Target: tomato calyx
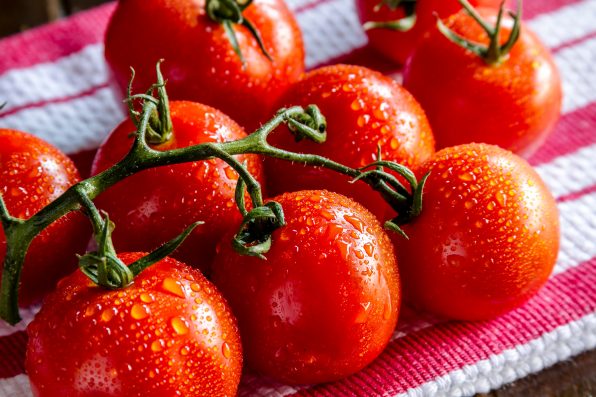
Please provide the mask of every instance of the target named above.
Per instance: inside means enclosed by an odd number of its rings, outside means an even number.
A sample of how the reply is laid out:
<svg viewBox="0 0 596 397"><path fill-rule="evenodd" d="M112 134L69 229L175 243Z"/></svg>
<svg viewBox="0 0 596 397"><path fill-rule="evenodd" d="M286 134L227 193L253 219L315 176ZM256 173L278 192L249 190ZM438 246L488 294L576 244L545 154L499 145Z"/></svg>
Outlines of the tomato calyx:
<svg viewBox="0 0 596 397"><path fill-rule="evenodd" d="M487 23L467 0L459 0L460 4L464 7L465 11L479 24L488 36L490 41L488 46L471 41L454 32L444 24L442 20L437 16L437 27L442 34L452 42L474 53L483 59L489 65L496 65L500 64L506 60L510 51L518 40L521 30L522 0L517 0L517 12L508 11L508 13L515 22L508 38L505 43L501 45L499 39L505 4L504 1L500 6L495 25L491 26Z"/></svg>
<svg viewBox="0 0 596 397"><path fill-rule="evenodd" d="M142 101L152 101L155 105L155 109L151 112L148 124L146 128L145 140L148 145L159 145L167 142L172 138L173 132L173 128L167 92L165 87L166 85L160 67L163 59L158 61L156 68L157 83L151 86L145 94L132 94L132 88L135 77L135 70L131 66L131 78L128 85L126 102L128 109L129 117L137 129L142 128L140 127L142 113L135 109L135 102ZM157 98L154 94L157 89Z"/></svg>
<svg viewBox="0 0 596 397"><path fill-rule="evenodd" d="M394 11L400 8L404 11L405 17L391 21L369 21L363 24L363 28L366 30L377 29L388 29L403 32L411 30L416 23L416 6L417 0L383 0L375 6L374 11L377 12L384 6L388 7L390 10Z"/></svg>
<svg viewBox="0 0 596 397"><path fill-rule="evenodd" d="M273 62L272 58L265 47L259 32L251 22L243 16L242 12L251 5L252 0L243 0L239 1L233 0L207 0L206 5L206 11L209 18L218 23L222 24L235 53L240 59L244 67L246 67L246 62L239 45L234 29L233 24L238 24L246 27L257 42L260 49L264 56Z"/></svg>

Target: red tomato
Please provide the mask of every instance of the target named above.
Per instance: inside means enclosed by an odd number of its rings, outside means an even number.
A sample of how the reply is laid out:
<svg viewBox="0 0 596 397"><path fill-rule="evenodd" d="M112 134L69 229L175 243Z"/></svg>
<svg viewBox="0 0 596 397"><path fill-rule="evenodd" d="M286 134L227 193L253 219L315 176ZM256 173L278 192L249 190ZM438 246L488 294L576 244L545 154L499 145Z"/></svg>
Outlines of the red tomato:
<svg viewBox="0 0 596 397"><path fill-rule="evenodd" d="M431 172L424 188L422 214L411 223L402 227L410 239L394 238L406 298L413 305L446 317L465 320L488 319L518 307L535 294L548 278L556 261L560 240L558 212L555 201L538 175L524 159L495 146L480 144L470 144L445 149L437 153L435 157L421 168L420 173Z"/></svg>
<svg viewBox="0 0 596 397"><path fill-rule="evenodd" d="M117 226L113 234L115 246L119 251L152 250L179 234L192 222L204 221L206 225L196 228L173 256L206 272L215 253L215 245L225 231L229 230L229 224L239 224L242 219L233 198L238 177L234 170L221 160L202 161L162 167L146 170L120 182L100 195L96 201L99 207L105 210ZM169 150L209 142L219 142L240 139L246 136L242 128L224 114L213 108L197 103L172 101L170 105L174 136L167 142L153 147L157 150ZM94 161L92 172L96 174L105 170L123 158L132 146L133 140L129 133L136 130L131 121L127 120L117 127L100 148ZM258 180L262 180L262 169L260 161L255 155L236 156L241 161L246 161L248 169Z"/></svg>
<svg viewBox="0 0 596 397"><path fill-rule="evenodd" d="M253 130L263 121L273 115L268 112L282 92L304 72L304 49L299 27L283 0L255 0L243 13L244 18L250 21L259 32L265 47L272 60L268 59L261 50L257 41L245 26L233 25L241 52L246 61L244 66L238 55L234 51L223 25L212 21L205 12L205 0L120 0L109 24L106 37L106 58L113 71L117 81L124 90L130 78L130 66L134 67L137 72L134 92L145 92L154 82L155 63L163 57L166 61L162 66L170 98L196 101L210 105L223 111L249 130Z"/></svg>
<svg viewBox="0 0 596 397"><path fill-rule="evenodd" d="M29 218L55 199L80 180L79 174L71 160L56 148L40 139L23 132L4 129L0 129L0 192L11 215L23 219ZM40 300L45 294L52 290L59 279L76 268L77 259L75 253L83 251L90 237L91 229L83 215L79 213L70 213L52 224L34 239L27 254L21 277L21 284L19 296L19 305L25 306ZM6 241L4 233L0 225L0 270L6 251Z"/></svg>
<svg viewBox="0 0 596 397"><path fill-rule="evenodd" d="M416 20L414 26L406 31L400 31L383 28L370 29L366 31L371 46L390 59L399 64L403 64L419 40L428 29L436 25L436 12L442 19L458 11L462 8L457 0L415 0L415 12ZM363 24L370 22L383 22L399 20L407 16L402 6L393 11L380 0L357 0L357 9L360 20ZM473 6L497 7L501 4L502 0L469 0ZM412 2L402 0L403 4L408 4ZM382 7L377 6L382 3ZM432 72L436 73L436 69Z"/></svg>
<svg viewBox="0 0 596 397"><path fill-rule="evenodd" d="M424 111L410 94L391 79L369 69L359 66L337 65L315 70L307 74L286 93L281 104L287 106L316 104L327 119L327 142L320 144L304 140L297 142L285 126L270 136L269 141L274 145L287 150L321 155L351 167L361 167L376 161L379 144L382 149L382 158L414 168L434 154L434 139ZM349 178L325 169L299 165L275 159L266 159L266 170L269 191L273 194L304 189L327 189L352 197L364 205L376 215L383 215L388 207L382 198L363 183L349 184Z"/></svg>
<svg viewBox="0 0 596 397"><path fill-rule="evenodd" d="M559 117L562 97L561 83L557 69L549 52L532 32L522 25L520 37L507 58L497 65L489 65L477 55L448 40L437 28L433 29L419 43L406 65L404 71L404 85L420 102L426 111L433 128L438 148L442 148L470 142L481 142L495 144L527 157L540 146L552 129ZM455 33L472 41L484 44L488 43L486 33L467 13L462 11L446 20L445 24ZM511 31L512 21L508 17L502 26L501 35L502 44L508 37ZM496 18L496 10L479 10L481 15L493 26ZM441 65L441 72L437 73L437 65Z"/></svg>
<svg viewBox="0 0 596 397"><path fill-rule="evenodd" d="M396 324L400 302L400 287L393 249L388 237L377 220L364 207L345 197L328 191L302 191L284 194L275 198L283 207L287 224L273 233L271 249L264 260L236 254L231 246L229 236L222 240L213 270L213 279L229 302L238 319L245 350L245 358L249 366L259 372L285 382L294 384L326 382L342 378L361 369L377 357L387 344Z"/></svg>
<svg viewBox="0 0 596 397"><path fill-rule="evenodd" d="M107 290L94 284L81 272L77 271L60 282L56 291L48 296L40 312L29 326L26 367L36 397L122 396L137 397L190 396L235 396L241 375L242 359L240 340L235 320L219 292L197 271L173 259L166 258L142 272L129 287L119 290ZM142 257L139 252L118 255L127 265Z"/></svg>

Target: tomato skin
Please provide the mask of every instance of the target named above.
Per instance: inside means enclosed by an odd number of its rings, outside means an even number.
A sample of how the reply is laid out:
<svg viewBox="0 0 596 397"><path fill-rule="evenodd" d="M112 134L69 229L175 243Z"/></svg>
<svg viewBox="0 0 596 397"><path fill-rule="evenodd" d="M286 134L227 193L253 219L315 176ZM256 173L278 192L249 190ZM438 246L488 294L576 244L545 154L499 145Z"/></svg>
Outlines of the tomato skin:
<svg viewBox="0 0 596 397"><path fill-rule="evenodd" d="M235 320L222 296L201 273L171 258L166 258L139 274L128 288L117 290L107 290L94 284L79 270L60 281L57 290L47 297L41 310L28 328L29 341L27 347L26 366L35 396L40 397L126 396L131 397L194 396L235 396L241 374L242 356L240 341ZM142 253L124 253L119 256L127 265L142 257Z"/></svg>
<svg viewBox="0 0 596 397"><path fill-rule="evenodd" d="M55 199L73 185L80 181L79 173L70 159L56 148L35 136L15 130L0 129L0 192L11 215L23 219L29 218ZM62 277L76 268L77 259L75 253L83 251L90 237L91 229L82 213L73 212L58 220L43 231L34 239L28 251L21 276L21 286L19 292L19 305L24 307L36 302L55 287L55 283ZM0 270L6 253L6 237L0 225Z"/></svg>
<svg viewBox="0 0 596 397"><path fill-rule="evenodd" d="M283 206L287 225L272 233L272 246L265 261L254 257L240 256L234 252L227 237L222 240L213 270L213 281L226 297L238 319L245 350L247 365L258 372L289 384L321 383L342 378L359 370L372 361L387 344L396 324L400 302L400 287L393 249L388 237L377 220L364 207L345 197L328 191L303 191L284 194L273 199Z"/></svg>
<svg viewBox="0 0 596 397"><path fill-rule="evenodd" d="M402 32L385 29L371 29L366 31L371 46L388 58L401 65L405 63L407 58L414 48L417 42L424 34L428 30L437 24L434 13L438 14L440 18L445 18L454 13L458 12L462 8L457 0L416 0L416 23L410 30ZM357 0L357 10L361 23L372 21L377 22L397 20L406 17L402 8L392 11L389 7L384 6L377 10L374 9L379 5L380 0ZM485 7L498 7L503 0L469 0L471 5Z"/></svg>
<svg viewBox="0 0 596 397"><path fill-rule="evenodd" d="M531 297L545 284L556 262L560 239L558 210L554 199L541 179L525 160L496 146L481 144L470 144L445 149L438 152L434 158L421 167L420 173L431 172L424 188L422 214L411 223L402 227L410 239L394 238L406 298L412 305L452 319L469 320L489 319L518 307Z"/></svg>
<svg viewBox="0 0 596 397"><path fill-rule="evenodd" d="M215 253L215 246L230 224L239 224L242 218L233 199L238 175L222 160L214 159L145 170L118 183L100 195L96 201L98 207L106 211L117 226L113 234L114 244L118 251L152 250L179 234L193 222L202 220L206 224L198 227L172 256L208 273L210 263ZM209 142L220 142L245 138L244 130L228 117L219 111L202 104L172 100L170 104L173 129L173 137L169 142L153 147L157 150L168 150ZM126 120L115 129L98 151L92 169L94 175L108 168L123 158L132 146L133 140L128 134L136 129L130 120ZM256 155L241 155L236 157L242 162L246 160L248 170L262 183L262 164Z"/></svg>
<svg viewBox="0 0 596 397"><path fill-rule="evenodd" d="M397 162L414 168L432 156L434 152L434 138L423 110L411 95L392 79L364 67L347 65L336 65L313 70L287 91L282 101L283 106L316 104L327 119L327 141L321 144L305 140L297 142L286 126L270 135L269 141L275 146L292 151L317 154L354 168L362 167L376 160L379 143L381 147L383 159ZM388 207L383 198L364 183L349 184L351 179L336 172L321 168L290 163L285 161L267 158L265 163L269 193L274 194L304 189L328 189L355 199L378 216L383 215Z"/></svg>
<svg viewBox="0 0 596 397"><path fill-rule="evenodd" d="M205 0L120 0L107 29L105 55L117 81L124 93L130 79L130 66L136 70L135 92L145 92L155 81L155 64L160 59L165 59L162 68L167 84L170 99L190 100L207 104L223 111L250 131L257 128L260 123L274 116L268 112L281 93L304 72L304 49L300 30L293 16L282 0L255 0L243 13L244 17L253 23L260 34L266 49L275 62L268 60L258 46L257 42L244 26L234 26L242 54L246 61L246 68L234 52L223 26L212 21L205 13Z"/></svg>
<svg viewBox="0 0 596 397"><path fill-rule="evenodd" d="M525 157L531 155L543 142L551 131L560 115L562 95L561 82L556 66L549 51L526 26L522 25L520 37L507 58L499 65L489 66L481 58L451 42L435 28L421 40L409 59L404 69L404 85L420 102L426 111L437 140L437 149L471 142L481 142L498 145ZM487 43L486 35L472 18L463 11L447 19L446 25L462 36L478 43ZM503 41L508 37L512 26L511 18L507 18L502 26L501 37ZM480 9L480 13L493 25L496 11ZM436 73L436 64L441 64L441 73Z"/></svg>

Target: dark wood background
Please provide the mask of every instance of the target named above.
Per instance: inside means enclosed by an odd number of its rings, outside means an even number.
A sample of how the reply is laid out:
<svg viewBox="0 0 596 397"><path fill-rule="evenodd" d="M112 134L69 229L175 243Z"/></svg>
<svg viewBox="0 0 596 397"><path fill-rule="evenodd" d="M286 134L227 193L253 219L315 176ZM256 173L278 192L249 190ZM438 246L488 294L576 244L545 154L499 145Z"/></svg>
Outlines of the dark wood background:
<svg viewBox="0 0 596 397"><path fill-rule="evenodd" d="M487 397L581 397L596 396L596 350L582 354L574 359L559 364L506 386L498 390L482 396ZM71 14L96 5L107 2L107 0L0 0L0 38Z"/></svg>

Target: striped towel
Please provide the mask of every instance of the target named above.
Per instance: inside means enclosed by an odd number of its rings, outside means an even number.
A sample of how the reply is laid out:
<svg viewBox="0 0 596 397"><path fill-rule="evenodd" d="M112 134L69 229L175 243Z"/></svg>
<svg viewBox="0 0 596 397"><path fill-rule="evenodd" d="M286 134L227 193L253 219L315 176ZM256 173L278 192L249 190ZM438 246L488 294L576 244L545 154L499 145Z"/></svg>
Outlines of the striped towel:
<svg viewBox="0 0 596 397"><path fill-rule="evenodd" d="M289 387L252 375L244 375L239 396L462 396L490 390L596 347L596 0L526 0L524 15L528 24L553 51L563 78L565 99L562 118L553 134L541 150L530 159L558 201L562 225L561 252L553 275L544 289L523 307L491 321L481 322L445 322L403 310L396 332L384 353L363 371L339 382L317 386ZM111 89L102 50L103 32L114 5L109 4L66 20L0 41L0 100L9 104L0 114L0 126L32 132L74 156L97 147L111 129L126 116ZM356 17L353 0L291 0L290 4L303 30L309 68L339 61L373 66L398 78L400 72L374 58ZM26 337L25 326L33 317L35 308L23 312L25 321L15 328L0 324L0 397L30 397L31 393L23 365Z"/></svg>

